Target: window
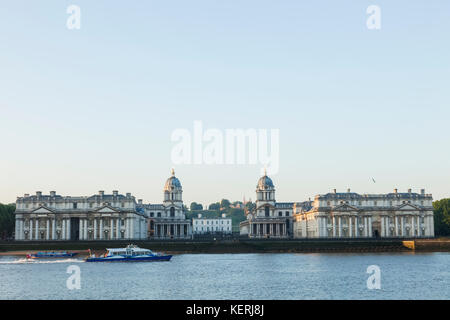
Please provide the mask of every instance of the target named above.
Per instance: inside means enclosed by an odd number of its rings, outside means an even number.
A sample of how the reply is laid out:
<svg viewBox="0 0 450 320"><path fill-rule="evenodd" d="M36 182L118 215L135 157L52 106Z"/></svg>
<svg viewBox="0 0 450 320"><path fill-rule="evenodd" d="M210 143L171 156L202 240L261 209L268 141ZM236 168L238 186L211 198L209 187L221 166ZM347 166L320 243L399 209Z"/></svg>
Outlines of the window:
<svg viewBox="0 0 450 320"><path fill-rule="evenodd" d="M285 213L286 216L289 216L289 212L287 210Z"/></svg>
<svg viewBox="0 0 450 320"><path fill-rule="evenodd" d="M157 217L161 217L161 212L158 212L157 215Z"/></svg>
<svg viewBox="0 0 450 320"><path fill-rule="evenodd" d="M268 217L270 216L270 209L267 205L265 208L265 216Z"/></svg>
<svg viewBox="0 0 450 320"><path fill-rule="evenodd" d="M280 210L278 214L279 216L280 218L282 216L282 212Z"/></svg>
<svg viewBox="0 0 450 320"><path fill-rule="evenodd" d="M77 209L77 203L73 203L73 209Z"/></svg>
<svg viewBox="0 0 450 320"><path fill-rule="evenodd" d="M124 209L125 204L123 201L121 204L122 209L123 207Z"/></svg>
<svg viewBox="0 0 450 320"><path fill-rule="evenodd" d="M170 209L170 217L175 217L175 209L176 208L172 207Z"/></svg>

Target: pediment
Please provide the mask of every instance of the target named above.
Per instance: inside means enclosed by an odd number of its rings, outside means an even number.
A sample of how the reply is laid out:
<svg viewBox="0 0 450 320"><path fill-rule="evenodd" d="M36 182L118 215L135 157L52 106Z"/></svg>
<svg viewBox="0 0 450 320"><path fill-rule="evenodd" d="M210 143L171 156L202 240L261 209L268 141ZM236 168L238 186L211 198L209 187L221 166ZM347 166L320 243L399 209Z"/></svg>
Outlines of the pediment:
<svg viewBox="0 0 450 320"><path fill-rule="evenodd" d="M49 213L54 213L54 211L46 207L42 206L40 206L40 207L32 211L32 213L40 213L44 214Z"/></svg>
<svg viewBox="0 0 450 320"><path fill-rule="evenodd" d="M332 209L332 211L348 212L359 211L359 209L350 205L346 204L340 204Z"/></svg>
<svg viewBox="0 0 450 320"><path fill-rule="evenodd" d="M412 204L408 203L404 204L403 204L397 207L396 210L404 211L419 210L420 210L420 208Z"/></svg>
<svg viewBox="0 0 450 320"><path fill-rule="evenodd" d="M96 212L103 213L114 213L118 212L118 211L111 207L107 205L105 206L104 206L96 210Z"/></svg>

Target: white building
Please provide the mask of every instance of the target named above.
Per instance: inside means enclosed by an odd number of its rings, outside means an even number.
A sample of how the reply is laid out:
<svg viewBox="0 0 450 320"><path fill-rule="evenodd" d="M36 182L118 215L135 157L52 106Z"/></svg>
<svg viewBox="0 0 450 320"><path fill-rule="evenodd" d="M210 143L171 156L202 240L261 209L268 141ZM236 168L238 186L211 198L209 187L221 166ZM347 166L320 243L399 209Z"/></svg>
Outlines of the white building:
<svg viewBox="0 0 450 320"><path fill-rule="evenodd" d="M96 195L84 197L58 196L55 191L51 191L49 195L43 195L39 190L33 197L28 194L17 198L15 216L15 240L109 240L132 239L145 239L147 235L147 222L144 215L136 211L136 205L135 198L128 192L125 197L116 191L106 196L102 190Z"/></svg>
<svg viewBox="0 0 450 320"><path fill-rule="evenodd" d="M349 189L345 194L335 192L316 196L314 201L294 205L294 238L337 238L404 237L408 238L427 237L434 237L434 227L432 199L432 194L425 194L425 189L421 190L420 194L414 193L409 189L407 193L399 193L396 188L393 193L383 194L363 194L351 193Z"/></svg>
<svg viewBox="0 0 450 320"><path fill-rule="evenodd" d="M164 194L164 200L162 204L143 204L141 199L138 202L137 210L145 215L148 220L148 238L153 239L187 239L192 238L191 220L186 219L185 210L182 199L182 187L179 179L175 177L174 171L172 168L172 175L166 181L163 192Z"/></svg>
<svg viewBox="0 0 450 320"><path fill-rule="evenodd" d="M226 214L222 214L222 217L218 218L205 218L200 214L198 214L198 218L192 218L193 234L205 234L214 233L231 234L232 232L232 219L226 217Z"/></svg>
<svg viewBox="0 0 450 320"><path fill-rule="evenodd" d="M271 179L266 174L259 179L256 190L256 194L257 198L256 203L256 207L251 211L246 213L248 219L240 223L240 234L252 238L285 238L292 237L293 227L293 207L294 203L284 203L276 202L275 197L275 188Z"/></svg>

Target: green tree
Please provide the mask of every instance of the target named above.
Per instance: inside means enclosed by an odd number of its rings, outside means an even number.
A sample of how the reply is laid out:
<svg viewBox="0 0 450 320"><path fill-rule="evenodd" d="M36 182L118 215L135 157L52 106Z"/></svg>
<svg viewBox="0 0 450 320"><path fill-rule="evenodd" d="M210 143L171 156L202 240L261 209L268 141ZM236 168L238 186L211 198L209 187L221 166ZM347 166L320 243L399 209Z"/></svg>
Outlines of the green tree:
<svg viewBox="0 0 450 320"><path fill-rule="evenodd" d="M199 204L195 202L192 202L190 205L190 210L193 211L198 210L196 211L200 210L203 210L203 208L202 204Z"/></svg>
<svg viewBox="0 0 450 320"><path fill-rule="evenodd" d="M230 201L226 199L222 199L220 203L220 208L222 208L226 209L230 208Z"/></svg>
<svg viewBox="0 0 450 320"><path fill-rule="evenodd" d="M15 208L15 204L10 204L6 205L4 204L0 204L0 239L4 239L13 236L13 234L15 226L15 218L14 214Z"/></svg>
<svg viewBox="0 0 450 320"><path fill-rule="evenodd" d="M219 202L215 202L217 203L213 203L209 205L208 209L211 210L220 210L221 206Z"/></svg>
<svg viewBox="0 0 450 320"><path fill-rule="evenodd" d="M437 201L433 202L434 212L435 236L446 236L450 235L450 199L444 199Z"/></svg>

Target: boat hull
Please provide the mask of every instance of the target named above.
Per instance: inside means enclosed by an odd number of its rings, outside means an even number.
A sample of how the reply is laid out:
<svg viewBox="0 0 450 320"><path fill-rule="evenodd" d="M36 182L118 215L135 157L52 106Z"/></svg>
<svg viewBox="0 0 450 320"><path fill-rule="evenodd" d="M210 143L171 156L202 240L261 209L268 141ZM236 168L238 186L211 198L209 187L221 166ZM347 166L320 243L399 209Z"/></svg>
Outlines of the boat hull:
<svg viewBox="0 0 450 320"><path fill-rule="evenodd" d="M27 258L36 259L42 259L61 258L68 258L73 257L78 254L76 253L66 253L62 254L32 254L27 256Z"/></svg>
<svg viewBox="0 0 450 320"><path fill-rule="evenodd" d="M130 262L161 261L170 261L172 255L164 255L164 256L142 257L104 257L88 258L84 260L87 262Z"/></svg>

